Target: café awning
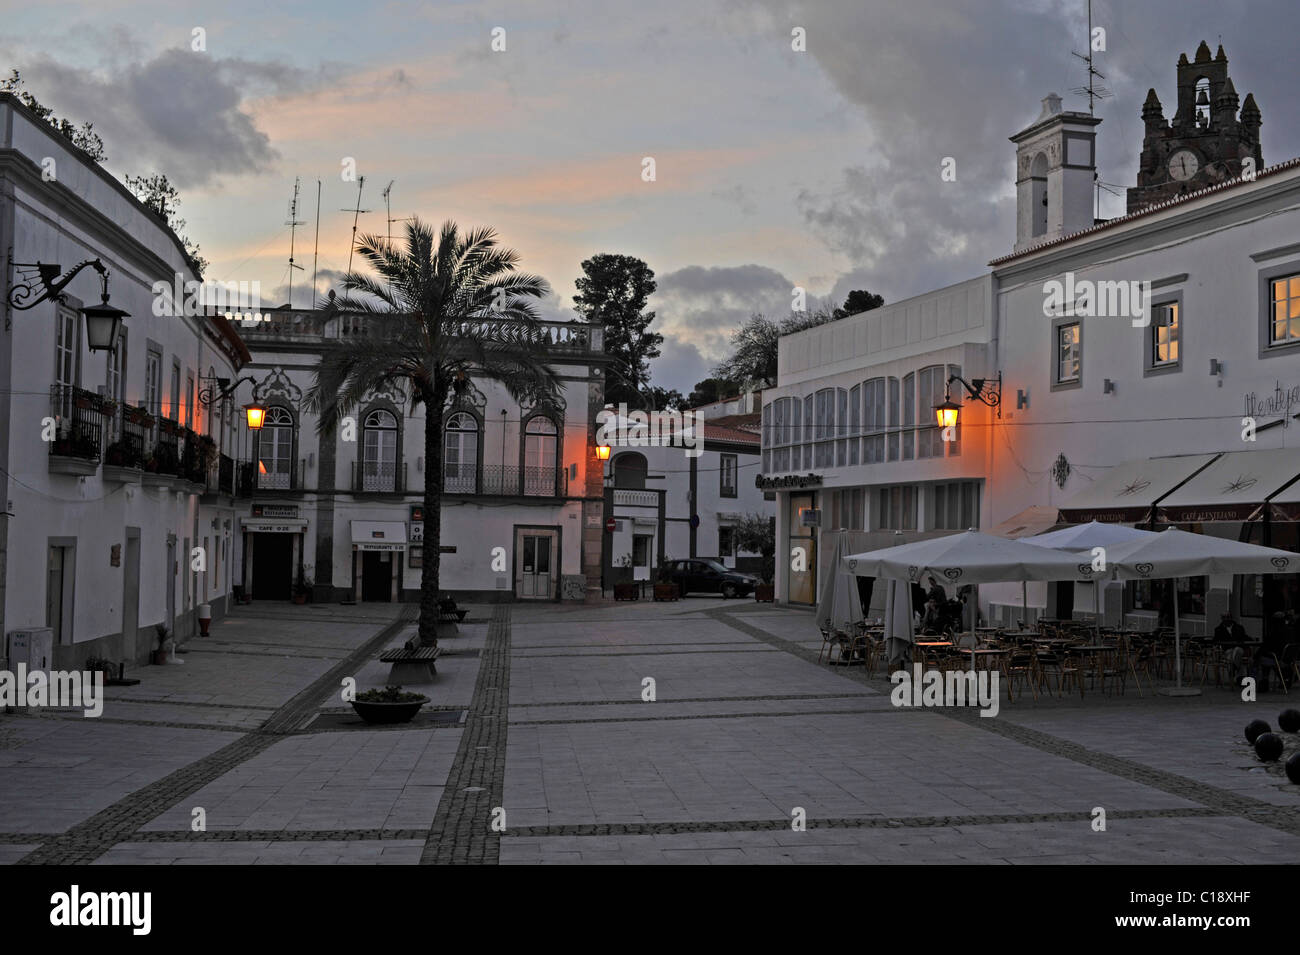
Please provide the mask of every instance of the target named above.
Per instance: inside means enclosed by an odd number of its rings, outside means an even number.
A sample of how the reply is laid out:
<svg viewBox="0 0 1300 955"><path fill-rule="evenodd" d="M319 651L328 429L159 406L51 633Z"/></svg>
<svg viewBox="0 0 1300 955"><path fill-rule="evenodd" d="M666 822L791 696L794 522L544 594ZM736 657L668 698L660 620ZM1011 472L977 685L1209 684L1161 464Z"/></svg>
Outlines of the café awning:
<svg viewBox="0 0 1300 955"><path fill-rule="evenodd" d="M1011 539L1019 539L1049 531L1060 522L1059 508L1053 506L1033 505L1004 520L988 531L989 535Z"/></svg>
<svg viewBox="0 0 1300 955"><path fill-rule="evenodd" d="M363 551L402 551L406 549L407 541L407 531L405 522L386 522L354 520L350 522L352 543L356 549Z"/></svg>
<svg viewBox="0 0 1300 955"><path fill-rule="evenodd" d="M1300 476L1300 451L1293 448L1227 452L1159 502L1158 519L1173 523L1220 521L1244 521L1250 519L1270 497Z"/></svg>
<svg viewBox="0 0 1300 955"><path fill-rule="evenodd" d="M1086 523L1092 521L1107 523L1123 523L1144 521L1149 517L1154 504L1189 480L1219 455L1211 453L1131 460L1116 466L1098 478L1091 486L1072 497L1061 508L1062 520L1072 523Z"/></svg>
<svg viewBox="0 0 1300 955"><path fill-rule="evenodd" d="M1271 510L1271 516L1273 520L1291 521L1300 521L1300 479L1276 493L1267 500ZM1291 454L1300 456L1300 452L1292 450Z"/></svg>

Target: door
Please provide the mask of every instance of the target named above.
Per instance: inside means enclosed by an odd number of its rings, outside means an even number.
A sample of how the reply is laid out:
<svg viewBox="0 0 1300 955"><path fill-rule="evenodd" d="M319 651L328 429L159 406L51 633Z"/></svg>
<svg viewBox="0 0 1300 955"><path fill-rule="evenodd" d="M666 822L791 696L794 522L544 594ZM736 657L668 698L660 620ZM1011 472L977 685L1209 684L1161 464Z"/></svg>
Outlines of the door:
<svg viewBox="0 0 1300 955"><path fill-rule="evenodd" d="M517 597L529 599L548 599L554 596L554 567L555 531L543 531L519 530L517 534L517 552L519 556L516 590Z"/></svg>
<svg viewBox="0 0 1300 955"><path fill-rule="evenodd" d="M392 602L393 552L387 551L362 551L362 577L361 600L369 602Z"/></svg>
<svg viewBox="0 0 1300 955"><path fill-rule="evenodd" d="M137 530L134 536L127 536L125 543L123 582L123 620L122 627L125 657L133 662L136 658L136 638L139 627L139 583L140 561L140 542Z"/></svg>
<svg viewBox="0 0 1300 955"><path fill-rule="evenodd" d="M286 533L253 533L253 560L251 578L251 594L255 599L290 600L293 580L293 535Z"/></svg>
<svg viewBox="0 0 1300 955"><path fill-rule="evenodd" d="M63 621L64 573L65 548L58 546L50 546L48 556L46 621L52 632L54 645L64 645Z"/></svg>
<svg viewBox="0 0 1300 955"><path fill-rule="evenodd" d="M177 573L176 558L176 542L174 538L169 538L166 545L165 572L167 576L166 593L166 616L164 620L165 626L170 630L174 627L176 612L176 577Z"/></svg>

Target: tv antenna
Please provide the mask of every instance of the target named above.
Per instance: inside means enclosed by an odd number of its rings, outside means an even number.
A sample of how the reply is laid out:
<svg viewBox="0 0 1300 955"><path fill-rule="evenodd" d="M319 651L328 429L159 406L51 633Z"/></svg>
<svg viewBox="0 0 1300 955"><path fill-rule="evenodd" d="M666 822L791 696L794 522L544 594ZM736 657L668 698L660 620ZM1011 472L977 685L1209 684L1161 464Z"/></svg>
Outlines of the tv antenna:
<svg viewBox="0 0 1300 955"><path fill-rule="evenodd" d="M321 193L321 181L318 177L318 192L316 208L315 238L313 258L312 306L314 310L316 306L317 280L317 272L319 237L320 211Z"/></svg>
<svg viewBox="0 0 1300 955"><path fill-rule="evenodd" d="M352 237L349 257L348 272L351 272L352 261L356 243L357 222L361 213L368 213L372 210L360 208L361 195L365 180L364 175L358 178L358 193L357 206L354 208L347 208L339 210L346 212L350 211L354 212L354 220L352 228Z"/></svg>
<svg viewBox="0 0 1300 955"><path fill-rule="evenodd" d="M391 230L391 226L394 222L411 221L414 217L407 217L393 218L391 215L391 191L396 180L391 180L382 192L382 196L385 201L386 206L387 228L387 244L391 247L392 241Z"/></svg>
<svg viewBox="0 0 1300 955"><path fill-rule="evenodd" d="M1086 87L1079 87L1070 89L1071 93L1088 96L1090 115L1094 115L1094 100L1112 96L1111 91L1107 88L1094 83L1095 79L1105 80L1105 76L1095 68L1092 47L1092 1L1088 0L1088 22L1087 41L1085 45L1086 54L1082 54L1072 51L1072 55L1084 61L1087 67L1088 83Z"/></svg>
<svg viewBox="0 0 1300 955"><path fill-rule="evenodd" d="M300 183L299 177L295 177L294 192L289 208L289 220L284 223L291 227L291 247L289 261L289 309L293 308L292 297L293 269L302 270L302 267L295 264L294 255L294 243L297 225L305 224L305 221L296 219L298 207L298 199Z"/></svg>

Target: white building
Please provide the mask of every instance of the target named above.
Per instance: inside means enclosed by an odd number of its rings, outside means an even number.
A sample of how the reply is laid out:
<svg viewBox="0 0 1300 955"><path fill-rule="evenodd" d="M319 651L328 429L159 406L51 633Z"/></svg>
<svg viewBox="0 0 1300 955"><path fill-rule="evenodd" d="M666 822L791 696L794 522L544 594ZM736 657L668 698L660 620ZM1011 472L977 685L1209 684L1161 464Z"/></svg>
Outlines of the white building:
<svg viewBox="0 0 1300 955"><path fill-rule="evenodd" d="M54 667L75 667L89 657L140 661L157 645L152 626L162 622L183 637L192 633L197 605L208 603L219 618L229 593L233 543L233 457L246 428L228 402L205 407L199 399L209 376L233 378L249 356L238 334L220 317L155 314L154 285L197 280L181 242L159 217L139 203L124 186L11 96L0 93L0 244L9 252L3 279L6 324L0 339L0 470L6 506L0 520L0 611L5 634L50 628ZM81 307L96 304L102 288L95 268L86 267L67 283L61 303L53 297L24 310L48 288L27 264L44 263L52 282L91 259L107 268L111 304L129 313L114 351L89 351Z"/></svg>
<svg viewBox="0 0 1300 955"><path fill-rule="evenodd" d="M322 436L304 401L321 355L367 333L362 316L325 317L320 312L279 310L265 321L240 327L254 354L249 376L236 390L240 402L256 401L267 408L266 421L252 450L241 462L236 580L253 599L285 600L306 584L316 600L400 601L418 599L423 559L424 408L411 408L410 396L395 389L373 392L354 413L352 425ZM498 382L478 380L445 411L440 583L443 591L464 600L581 599L599 590L602 555L601 462L594 457L594 415L603 406L603 329L580 322L546 322L537 345L553 355L552 367L561 380L561 401L553 407L521 407Z"/></svg>
<svg viewBox="0 0 1300 955"><path fill-rule="evenodd" d="M733 536L733 527L748 515L774 516L774 496L756 487L760 450L758 401L762 395L753 392L692 410L702 416L701 434L691 433L694 455L679 443L660 446L612 447L605 488L606 520L614 519L614 530L607 538L605 580L607 587L622 580L650 580L664 561L687 558L715 558L728 567L759 575L763 569L761 555L738 549Z"/></svg>
<svg viewBox="0 0 1300 955"><path fill-rule="evenodd" d="M1201 532L1300 550L1300 159L1263 168L1258 142L1259 112L1250 96L1239 112L1222 49L1214 59L1203 44L1194 59L1179 62L1179 112L1166 123L1154 90L1147 98L1141 168L1127 215L1111 221L1080 221L1092 198L1095 123L1085 114L1060 112L1058 97L1047 97L1041 115L1017 137L1018 213L1015 250L993 261L991 274L782 339L778 388L764 394L763 480L803 485L778 490L778 554L807 542L823 559L832 535L800 522L818 508L821 529L846 528L861 546L887 546L898 529L908 540L975 526L1014 537L1034 533L1060 521L1106 520L1148 526L1172 523ZM1255 633L1270 610L1300 607L1295 575L1268 580L1217 578L1178 581L1179 607L1193 630L1230 608ZM1108 619L1151 623L1170 607L1158 584L1113 585L1104 602ZM951 375L987 379L980 394L1001 393L1000 408L975 402L962 382L952 383L952 399L962 404L960 423L945 442L933 417ZM1069 583L1031 591L1030 603L1057 615L1091 612L1093 593ZM800 576L778 559L777 600L811 603L815 572ZM981 588L985 610L1008 620L1016 588ZM1203 88L1210 108L1199 116L1194 104ZM1131 301L1134 281L1151 293Z"/></svg>

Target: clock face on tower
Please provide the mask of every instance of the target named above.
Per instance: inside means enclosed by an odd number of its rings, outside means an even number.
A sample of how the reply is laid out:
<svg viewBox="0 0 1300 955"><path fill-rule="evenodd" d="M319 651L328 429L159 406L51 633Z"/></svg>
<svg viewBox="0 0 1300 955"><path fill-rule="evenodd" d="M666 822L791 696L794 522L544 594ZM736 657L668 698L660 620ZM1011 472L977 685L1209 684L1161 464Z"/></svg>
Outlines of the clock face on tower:
<svg viewBox="0 0 1300 955"><path fill-rule="evenodd" d="M1170 156L1168 166L1171 177L1176 180L1182 182L1188 181L1197 173L1199 166L1199 161L1195 153L1187 149L1180 149Z"/></svg>

